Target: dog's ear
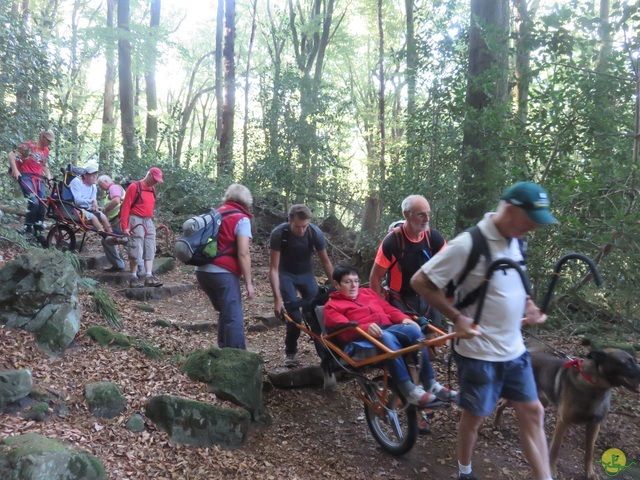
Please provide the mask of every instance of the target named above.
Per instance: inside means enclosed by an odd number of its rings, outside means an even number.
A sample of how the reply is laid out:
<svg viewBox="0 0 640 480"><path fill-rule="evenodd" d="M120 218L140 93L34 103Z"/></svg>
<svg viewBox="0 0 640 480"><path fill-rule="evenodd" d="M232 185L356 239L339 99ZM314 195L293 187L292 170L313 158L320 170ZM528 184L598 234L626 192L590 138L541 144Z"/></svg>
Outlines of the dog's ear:
<svg viewBox="0 0 640 480"><path fill-rule="evenodd" d="M589 352L585 358L590 359L594 361L596 365L598 365L605 361L607 355L604 351L600 350L596 350Z"/></svg>

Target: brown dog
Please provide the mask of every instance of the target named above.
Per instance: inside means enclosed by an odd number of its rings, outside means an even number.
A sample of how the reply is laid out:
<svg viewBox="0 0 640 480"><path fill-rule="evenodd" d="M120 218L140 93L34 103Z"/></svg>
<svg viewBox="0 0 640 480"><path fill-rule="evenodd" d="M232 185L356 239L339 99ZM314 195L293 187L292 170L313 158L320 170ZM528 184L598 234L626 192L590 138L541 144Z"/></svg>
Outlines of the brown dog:
<svg viewBox="0 0 640 480"><path fill-rule="evenodd" d="M635 358L622 350L614 348L591 351L584 360L579 359L569 362L544 353L531 352L532 364L539 396L543 405L554 404L557 409L557 420L550 447L550 462L554 476L557 471L557 462L565 433L571 424L586 424L585 463L586 479L592 480L597 478L593 461L595 443L600 429L600 424L609 412L612 388L621 386L637 393L640 382L640 367ZM508 402L501 400L497 408L494 424L499 425L501 415Z"/></svg>

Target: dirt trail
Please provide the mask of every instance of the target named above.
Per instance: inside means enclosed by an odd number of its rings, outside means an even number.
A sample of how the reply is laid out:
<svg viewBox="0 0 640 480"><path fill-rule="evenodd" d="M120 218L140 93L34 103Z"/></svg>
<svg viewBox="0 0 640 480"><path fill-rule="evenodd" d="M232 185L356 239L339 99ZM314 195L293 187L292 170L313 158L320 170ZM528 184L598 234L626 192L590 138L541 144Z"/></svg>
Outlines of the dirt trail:
<svg viewBox="0 0 640 480"><path fill-rule="evenodd" d="M286 390L274 389L265 393L265 404L273 419L272 426L254 426L245 447L230 451L219 448L197 448L171 445L166 434L158 431L149 422L144 433L134 434L124 429L124 424L133 413L143 413L146 402L151 395L167 393L210 402L222 402L206 390L206 386L191 381L179 372L178 362L193 350L216 345L215 332L196 332L153 325L156 319L193 323L213 321L215 316L208 299L197 289L160 301L149 302L156 312L145 312L136 307L139 302L128 300L118 292L120 287L108 287L117 303L124 322L123 334L149 340L169 353L161 360L151 360L135 350L104 349L82 335L90 325L107 325L102 318L91 312L89 295L81 294L84 309L83 326L73 346L58 359L50 360L38 351L30 335L20 331L0 329L0 369L28 368L32 370L36 390L52 389L65 395L70 412L66 418L53 418L41 424L5 414L0 417L0 436L34 432L68 440L98 456L106 466L109 480L172 479L314 479L319 477L361 479L452 479L456 474L455 435L459 412L456 406L437 412L432 424L432 433L420 437L412 451L400 459L387 455L377 445L366 425L362 406L355 393L354 381L341 382L335 391L328 393L316 389ZM530 478L519 444L513 413L506 413L502 432L487 423L481 431L473 469L480 478L501 480ZM263 355L266 372L282 368L284 326L254 333L251 327L262 323L255 317L271 315L271 298L267 275L267 252L255 245L253 252L257 298L245 304L248 349ZM596 450L598 455L608 448L620 448L627 456L628 462L640 459L640 429L638 401L631 393L615 392L613 412L603 426ZM88 381L116 381L129 401L126 414L111 420L96 419L89 414L83 400L84 386ZM560 464L561 478L581 478L583 429L573 429L566 439ZM174 271L162 276L165 282L195 284L195 279L190 267L178 266ZM310 365L318 362L311 341L301 336L300 351L303 364ZM96 242L90 242L87 255L100 255L100 249ZM440 379L446 381L446 371L442 365L435 364ZM554 414L547 415L547 432L550 436ZM577 347L566 342L561 346L569 352ZM16 252L2 251L5 261ZM640 478L621 473L619 479Z"/></svg>

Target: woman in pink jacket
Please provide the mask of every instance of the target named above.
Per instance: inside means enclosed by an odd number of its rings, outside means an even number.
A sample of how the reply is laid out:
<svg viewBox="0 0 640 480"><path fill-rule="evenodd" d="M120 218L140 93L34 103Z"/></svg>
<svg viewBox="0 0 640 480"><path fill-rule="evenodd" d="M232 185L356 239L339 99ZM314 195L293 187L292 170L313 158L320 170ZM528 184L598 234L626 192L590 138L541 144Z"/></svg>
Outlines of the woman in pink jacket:
<svg viewBox="0 0 640 480"><path fill-rule="evenodd" d="M395 351L424 340L424 336L417 324L403 313L380 298L374 291L367 288L359 288L359 276L354 266L340 265L333 270L333 283L337 291L331 294L324 310L324 318L327 329L331 329L350 322L357 322L360 327L390 349ZM446 388L437 382L425 348L421 356L420 380L422 385L414 385L402 357L398 357L387 361L387 366L394 381L409 403L424 408L437 400L448 401L455 399L457 392ZM363 338L353 329L346 329L337 337L345 343L345 352L354 352L358 349L371 347L362 344Z"/></svg>

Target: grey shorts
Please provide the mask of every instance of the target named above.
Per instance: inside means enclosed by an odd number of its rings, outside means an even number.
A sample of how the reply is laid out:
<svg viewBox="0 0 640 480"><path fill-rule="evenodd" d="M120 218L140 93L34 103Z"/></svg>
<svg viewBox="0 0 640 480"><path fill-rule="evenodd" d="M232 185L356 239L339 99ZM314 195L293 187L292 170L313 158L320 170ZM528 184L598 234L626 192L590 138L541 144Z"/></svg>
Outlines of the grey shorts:
<svg viewBox="0 0 640 480"><path fill-rule="evenodd" d="M144 217L139 217L135 215L130 215L129 222L130 237L127 246L127 251L130 259L142 260L146 261L155 259L156 241L156 230L152 218Z"/></svg>

